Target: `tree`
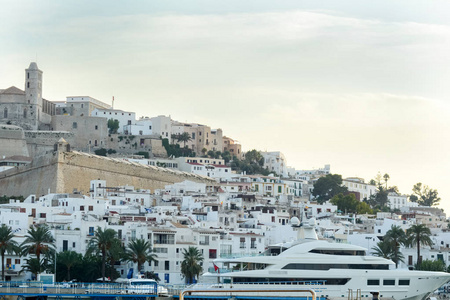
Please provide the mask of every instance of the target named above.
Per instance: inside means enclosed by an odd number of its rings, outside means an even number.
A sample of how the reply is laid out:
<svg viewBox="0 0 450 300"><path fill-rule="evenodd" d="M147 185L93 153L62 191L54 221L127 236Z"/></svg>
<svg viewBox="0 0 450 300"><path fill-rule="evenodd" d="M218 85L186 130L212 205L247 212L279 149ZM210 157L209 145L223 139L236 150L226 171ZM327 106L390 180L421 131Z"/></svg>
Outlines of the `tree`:
<svg viewBox="0 0 450 300"><path fill-rule="evenodd" d="M117 237L117 232L112 229L106 229L104 230L99 226L95 232L94 236L90 242L88 254L94 251L101 254L102 263L101 268L101 272L103 283L105 280L105 271L106 261L108 253L114 242Z"/></svg>
<svg viewBox="0 0 450 300"><path fill-rule="evenodd" d="M438 260L440 259L434 261L430 260L425 260L420 263L421 264L416 264L415 268L416 270L431 271L437 271L444 272L446 271L446 267L445 263L441 260Z"/></svg>
<svg viewBox="0 0 450 300"><path fill-rule="evenodd" d="M438 193L436 189L432 189L426 185L421 185L423 184L419 182L413 186L413 193L415 194L416 198L415 198L419 204L419 205L426 206L433 206L438 205L441 199L438 195Z"/></svg>
<svg viewBox="0 0 450 300"><path fill-rule="evenodd" d="M343 212L352 213L356 213L356 209L359 202L356 198L354 194L349 194L344 196L341 192L340 194L334 196L330 201L333 205L337 205L338 209Z"/></svg>
<svg viewBox="0 0 450 300"><path fill-rule="evenodd" d="M228 162L232 159L231 155L229 151L225 150L222 154L222 158L223 158L226 164L228 164Z"/></svg>
<svg viewBox="0 0 450 300"><path fill-rule="evenodd" d="M313 194L317 201L321 204L329 200L335 196L341 193L343 194L347 192L347 188L344 186L342 186L342 176L337 174L327 174L326 176L318 179L314 185Z"/></svg>
<svg viewBox="0 0 450 300"><path fill-rule="evenodd" d="M214 158L215 154L216 153L212 150L209 150L207 153L208 157L213 158Z"/></svg>
<svg viewBox="0 0 450 300"><path fill-rule="evenodd" d="M66 280L69 281L72 279L71 276L71 270L75 265L80 263L82 260L82 255L74 251L63 251L57 255L57 262L61 264L66 268L67 272Z"/></svg>
<svg viewBox="0 0 450 300"><path fill-rule="evenodd" d="M400 246L405 244L406 242L406 235L402 228L399 226L393 225L390 230L386 233L385 238L388 243L391 243L391 245L393 249L393 254L392 259L396 265L396 269L398 267L398 263L404 259L404 258L400 251Z"/></svg>
<svg viewBox="0 0 450 300"><path fill-rule="evenodd" d="M393 246L392 248L392 243L389 242L385 240L377 243L377 246L372 248L374 257L375 256L382 257L386 259L392 260L394 255Z"/></svg>
<svg viewBox="0 0 450 300"><path fill-rule="evenodd" d="M383 176L385 183L386 191L388 188L388 181L390 178L389 174L385 173Z"/></svg>
<svg viewBox="0 0 450 300"><path fill-rule="evenodd" d="M245 161L247 161L249 163L255 163L262 167L264 164L264 158L260 152L254 149L245 153Z"/></svg>
<svg viewBox="0 0 450 300"><path fill-rule="evenodd" d="M115 134L119 128L119 121L116 119L112 119L112 118L108 120L107 125L110 134Z"/></svg>
<svg viewBox="0 0 450 300"><path fill-rule="evenodd" d="M182 275L185 279L186 283L189 284L193 283L196 277L198 278L202 270L202 266L199 264L203 262L203 257L200 251L195 247L190 247L187 249L183 249L183 255L184 259L181 264L181 271Z"/></svg>
<svg viewBox="0 0 450 300"><path fill-rule="evenodd" d="M430 237L431 236L431 232L429 228L423 224L415 224L408 228L406 232L407 240L407 245L409 246L413 246L415 245L417 249L417 265L420 265L421 261L420 256L420 246L429 246L433 245L433 243Z"/></svg>
<svg viewBox="0 0 450 300"><path fill-rule="evenodd" d="M20 251L18 243L14 240L13 241L14 235L12 229L4 224L0 227L0 251L2 263L2 281L5 281L5 254L7 253L11 254L12 253L19 253Z"/></svg>
<svg viewBox="0 0 450 300"><path fill-rule="evenodd" d="M186 147L186 143L190 141L191 140L192 140L191 136L188 132L184 132L181 134L177 135L177 140L178 142L182 142L184 143L184 147Z"/></svg>
<svg viewBox="0 0 450 300"><path fill-rule="evenodd" d="M117 278L114 266L116 262L121 260L125 257L125 252L121 242L118 238L114 238L111 246L108 252L108 256L109 268L107 268L105 272L111 279L112 280ZM109 273L107 272L108 270L109 269Z"/></svg>
<svg viewBox="0 0 450 300"><path fill-rule="evenodd" d="M373 212L373 211L370 206L370 205L365 202L358 202L357 207L356 205L356 210L357 214L372 214Z"/></svg>
<svg viewBox="0 0 450 300"><path fill-rule="evenodd" d="M261 174L265 176L269 175L270 171L266 168L264 168L264 158L260 152L254 149L250 151L245 154L245 159L241 160L236 156L234 156L230 165L233 171L244 172L249 175L256 174ZM224 153L227 152L229 151L224 151Z"/></svg>
<svg viewBox="0 0 450 300"><path fill-rule="evenodd" d="M125 260L130 261L137 264L137 272L140 272L145 262L149 262L156 261L156 255L152 253L151 245L149 241L146 241L142 239L138 239L129 243L125 253Z"/></svg>
<svg viewBox="0 0 450 300"><path fill-rule="evenodd" d="M20 271L27 271L33 274L34 278L36 279L38 274L44 271L44 267L41 261L40 261L36 258L29 258L31 259L26 259L26 264L22 266L22 270Z"/></svg>
<svg viewBox="0 0 450 300"><path fill-rule="evenodd" d="M201 153L202 151L203 156L205 156L208 150L206 148L202 148Z"/></svg>
<svg viewBox="0 0 450 300"><path fill-rule="evenodd" d="M29 254L35 255L38 262L41 264L41 254L49 255L54 248L54 243L55 241L48 228L45 224L40 226L30 226L24 241L21 246L24 251Z"/></svg>

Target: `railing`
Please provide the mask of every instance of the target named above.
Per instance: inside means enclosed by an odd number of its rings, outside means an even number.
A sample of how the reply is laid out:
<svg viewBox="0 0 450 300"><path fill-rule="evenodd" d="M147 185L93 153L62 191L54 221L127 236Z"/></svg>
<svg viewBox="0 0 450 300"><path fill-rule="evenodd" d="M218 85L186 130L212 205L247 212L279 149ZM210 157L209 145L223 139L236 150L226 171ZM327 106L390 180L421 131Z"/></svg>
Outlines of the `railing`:
<svg viewBox="0 0 450 300"><path fill-rule="evenodd" d="M131 294L154 295L158 295L158 287L156 283L155 284L138 286L130 286L124 283L82 283L62 282L50 284L44 284L43 282L31 281L8 281L6 282L0 282L0 294L22 295L27 294L45 294L50 295L54 294L75 295L104 295Z"/></svg>
<svg viewBox="0 0 450 300"><path fill-rule="evenodd" d="M198 293L220 293L224 294L231 295L238 293L255 293L255 289L249 289L241 288L237 289L233 288L222 288L224 289L218 288L220 289L189 289L185 290L180 293L179 300L184 300L184 296L187 294ZM316 294L314 290L310 289L275 289L273 290L259 290L256 292L265 294L272 293L276 293L278 296L280 292L286 292L307 293L311 293L312 300L316 300Z"/></svg>

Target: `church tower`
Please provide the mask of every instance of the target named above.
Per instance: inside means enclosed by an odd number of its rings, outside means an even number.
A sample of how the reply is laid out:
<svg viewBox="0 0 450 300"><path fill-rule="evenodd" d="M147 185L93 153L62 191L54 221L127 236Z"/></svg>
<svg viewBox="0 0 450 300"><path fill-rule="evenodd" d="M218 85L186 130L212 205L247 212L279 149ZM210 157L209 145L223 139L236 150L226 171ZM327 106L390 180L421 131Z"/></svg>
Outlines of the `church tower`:
<svg viewBox="0 0 450 300"><path fill-rule="evenodd" d="M25 70L25 99L30 108L30 118L34 120L33 130L37 130L39 126L41 119L43 105L42 96L42 77L43 71L39 70L35 62L31 62L29 68Z"/></svg>

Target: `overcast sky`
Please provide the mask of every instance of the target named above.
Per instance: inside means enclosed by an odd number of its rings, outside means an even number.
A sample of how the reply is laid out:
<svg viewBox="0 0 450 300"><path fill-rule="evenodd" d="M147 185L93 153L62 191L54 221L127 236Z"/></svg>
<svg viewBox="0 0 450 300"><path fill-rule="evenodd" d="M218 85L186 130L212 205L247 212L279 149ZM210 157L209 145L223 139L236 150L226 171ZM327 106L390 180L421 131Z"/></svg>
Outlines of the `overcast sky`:
<svg viewBox="0 0 450 300"><path fill-rule="evenodd" d="M345 177L358 176L369 180L379 172L391 174L391 185L397 185L402 193L409 194L414 183L422 182L438 190L442 199L441 206L450 214L450 185L448 181L450 137L450 1L363 1L297 1L241 1L169 1L32 1L0 0L0 89L13 86L24 89L24 70L33 60L44 73L43 96L49 100L64 100L66 96L87 95L108 103L115 95L115 108L134 111L140 116L170 115L175 120L206 124L241 142L245 150L253 149L284 152L290 165L298 169L317 168L330 163L332 171Z"/></svg>

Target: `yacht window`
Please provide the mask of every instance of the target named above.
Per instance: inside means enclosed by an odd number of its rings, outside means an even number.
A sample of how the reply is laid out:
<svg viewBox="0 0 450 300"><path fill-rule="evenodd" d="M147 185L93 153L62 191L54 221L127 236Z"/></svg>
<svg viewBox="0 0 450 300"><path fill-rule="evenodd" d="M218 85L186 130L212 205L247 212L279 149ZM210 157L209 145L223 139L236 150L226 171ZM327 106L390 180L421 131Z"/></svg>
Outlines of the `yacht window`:
<svg viewBox="0 0 450 300"><path fill-rule="evenodd" d="M399 281L399 285L402 286L409 286L410 284L410 280L408 279L400 279Z"/></svg>
<svg viewBox="0 0 450 300"><path fill-rule="evenodd" d="M378 279L368 279L367 281L367 285L373 285L371 286L375 285L379 285L380 284L380 280Z"/></svg>
<svg viewBox="0 0 450 300"><path fill-rule="evenodd" d="M264 277L260 278L250 277L233 277L233 283L243 283L262 284L275 283L279 284L283 283L291 285L303 285L307 284L324 285L344 285L351 279L347 278L318 278L320 279L314 278L270 278Z"/></svg>
<svg viewBox="0 0 450 300"><path fill-rule="evenodd" d="M284 266L282 269L303 270L318 270L341 269L357 269L370 270L374 269L383 270L387 270L389 269L389 265L385 264L302 264L292 263Z"/></svg>
<svg viewBox="0 0 450 300"><path fill-rule="evenodd" d="M357 250L345 250L327 249L313 249L308 252L313 253L323 254L334 255L342 255L359 256L363 256L365 255L365 251Z"/></svg>
<svg viewBox="0 0 450 300"><path fill-rule="evenodd" d="M395 280L393 279L384 279L383 281L383 285L395 285Z"/></svg>

